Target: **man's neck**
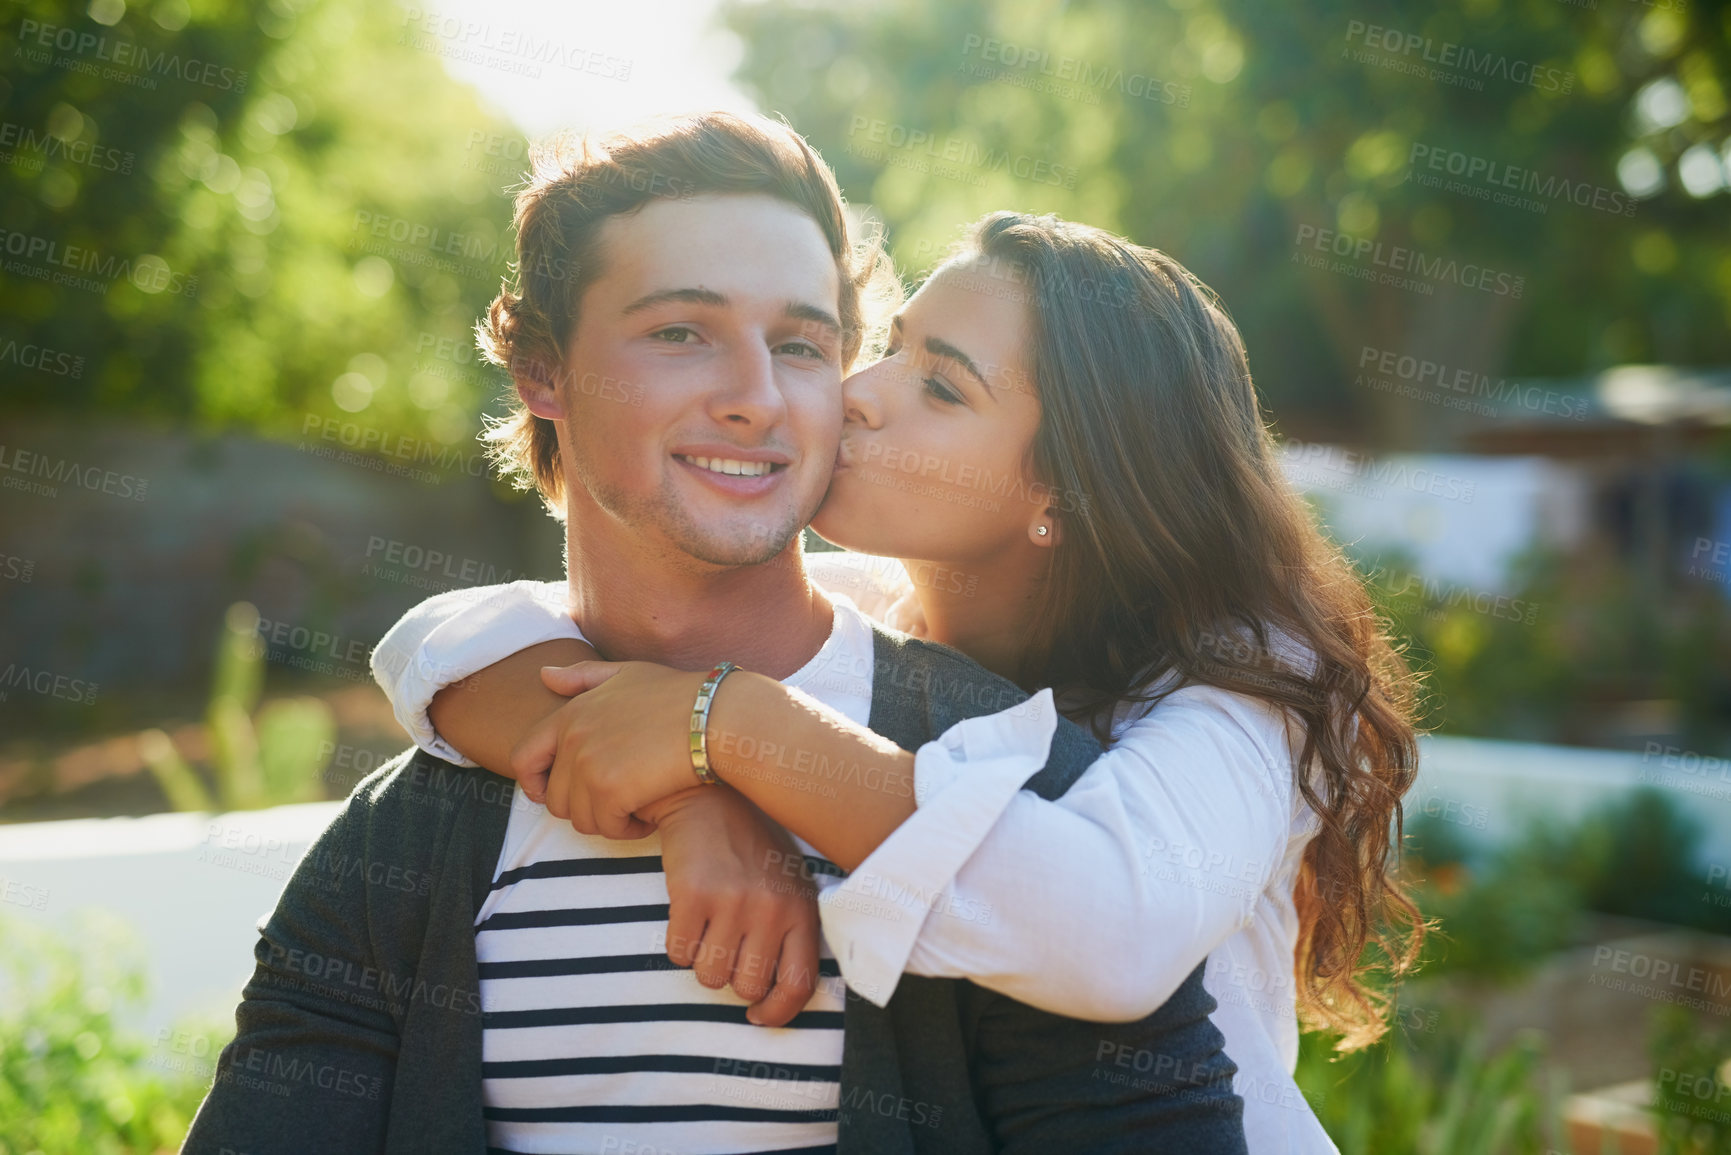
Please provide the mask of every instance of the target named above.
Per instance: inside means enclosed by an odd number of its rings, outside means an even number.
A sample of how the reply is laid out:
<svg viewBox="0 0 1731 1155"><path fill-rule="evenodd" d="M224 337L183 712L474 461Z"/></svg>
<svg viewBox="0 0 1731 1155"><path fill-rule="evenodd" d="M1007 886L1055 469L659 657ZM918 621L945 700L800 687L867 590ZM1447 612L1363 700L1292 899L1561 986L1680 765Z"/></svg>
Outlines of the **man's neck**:
<svg viewBox="0 0 1731 1155"><path fill-rule="evenodd" d="M620 526L586 527L573 523L567 526L569 605L587 640L609 661L643 660L688 670L708 669L724 659L778 680L790 676L813 658L829 637L834 619L831 604L807 578L798 535L784 552L765 564L725 568L713 566L665 546L661 552L641 536L619 532Z"/></svg>

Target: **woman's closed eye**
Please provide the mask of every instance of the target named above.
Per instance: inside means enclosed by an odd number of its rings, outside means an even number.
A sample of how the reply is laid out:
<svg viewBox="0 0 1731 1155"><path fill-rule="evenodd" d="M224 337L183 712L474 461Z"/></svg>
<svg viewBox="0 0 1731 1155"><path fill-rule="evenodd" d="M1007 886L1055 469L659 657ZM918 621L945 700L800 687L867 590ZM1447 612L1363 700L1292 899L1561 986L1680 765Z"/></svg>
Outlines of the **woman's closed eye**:
<svg viewBox="0 0 1731 1155"><path fill-rule="evenodd" d="M962 404L964 399L960 394L941 379L935 376L929 376L922 379L926 393L941 403L948 405Z"/></svg>
<svg viewBox="0 0 1731 1155"><path fill-rule="evenodd" d="M941 404L949 405L966 404L966 398L957 390L935 374L921 377L923 391ZM895 358L902 352L902 343L898 337L892 337L882 355L884 360ZM918 372L918 366L910 365L909 372Z"/></svg>

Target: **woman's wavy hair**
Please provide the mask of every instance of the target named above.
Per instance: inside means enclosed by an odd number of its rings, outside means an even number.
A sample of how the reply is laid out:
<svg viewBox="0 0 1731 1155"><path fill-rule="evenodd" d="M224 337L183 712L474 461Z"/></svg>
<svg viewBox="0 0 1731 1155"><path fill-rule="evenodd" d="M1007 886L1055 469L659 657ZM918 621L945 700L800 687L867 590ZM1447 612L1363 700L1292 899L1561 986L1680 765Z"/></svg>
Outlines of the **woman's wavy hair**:
<svg viewBox="0 0 1731 1155"><path fill-rule="evenodd" d="M533 150L531 173L515 200L516 259L512 281L505 284L476 328L478 344L489 361L507 370L514 380L558 381L583 294L600 272L599 228L610 217L634 212L655 201L719 194L762 194L782 200L805 212L821 228L840 275L839 318L843 326L842 369L846 371L876 334L901 291L876 230L857 240L850 236L848 213L832 170L800 135L786 124L756 116L709 112L662 120L597 139L559 136ZM555 514L563 512L564 480L555 428L514 398L509 415L493 423L484 437L502 474L524 488L535 487Z"/></svg>
<svg viewBox="0 0 1731 1155"><path fill-rule="evenodd" d="M1091 227L1042 216L999 211L976 223L956 256L970 276L1017 286L1032 307L1027 353L1043 413L1027 467L1051 488L1064 533L1042 591L1021 683L1061 687L1069 713L1106 737L1104 721L1119 702L1156 702L1187 683L1215 686L1281 707L1302 738L1297 786L1321 823L1303 858L1295 898L1301 924L1295 961L1299 1012L1307 1026L1339 1031L1342 1051L1363 1047L1385 1032L1390 997L1367 980L1366 946L1374 940L1387 970L1399 976L1414 964L1426 925L1396 873L1404 794L1416 776L1415 683L1348 560L1326 538L1280 469L1273 438L1260 410L1241 337L1215 295L1173 258Z"/></svg>

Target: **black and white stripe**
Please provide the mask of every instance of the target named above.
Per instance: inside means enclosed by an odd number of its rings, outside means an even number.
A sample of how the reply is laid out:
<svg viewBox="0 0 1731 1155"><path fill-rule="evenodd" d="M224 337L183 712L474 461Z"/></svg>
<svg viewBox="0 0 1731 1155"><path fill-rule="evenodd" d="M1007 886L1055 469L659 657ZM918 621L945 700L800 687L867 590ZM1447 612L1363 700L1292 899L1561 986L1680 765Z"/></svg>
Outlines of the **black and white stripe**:
<svg viewBox="0 0 1731 1155"><path fill-rule="evenodd" d="M728 989L710 990L665 957L669 899L657 837L622 843L585 835L518 794L492 889L475 923L483 1021L483 1092L491 1151L521 1155L733 1155L751 1152L806 1155L835 1151L845 989L827 944L822 947L818 993L786 1028L767 1029L747 1022L745 1001ZM861 646L869 667L871 632L857 612L839 603L830 642L788 685L853 662ZM829 692L815 683L804 689L863 723L869 711L869 684L854 683L863 693ZM830 864L813 859L815 870L836 872Z"/></svg>
<svg viewBox="0 0 1731 1155"><path fill-rule="evenodd" d="M716 1152L834 1150L844 996L834 958L821 959L819 993L785 1029L764 1029L746 1021L746 1003L730 990L711 991L666 957L667 890L655 839L620 844L579 834L562 822L527 815L526 838L506 841L514 865L501 872L476 925L483 1021L483 1081L490 1140L501 1149L524 1152Z"/></svg>

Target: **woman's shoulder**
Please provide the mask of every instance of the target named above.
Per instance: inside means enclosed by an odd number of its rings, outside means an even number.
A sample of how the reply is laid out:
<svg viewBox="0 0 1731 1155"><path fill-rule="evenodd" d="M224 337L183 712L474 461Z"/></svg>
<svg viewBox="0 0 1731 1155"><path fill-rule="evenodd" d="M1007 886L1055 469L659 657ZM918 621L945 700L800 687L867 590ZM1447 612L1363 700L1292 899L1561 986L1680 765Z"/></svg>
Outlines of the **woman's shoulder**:
<svg viewBox="0 0 1731 1155"><path fill-rule="evenodd" d="M1199 759L1215 759L1236 754L1245 767L1265 776L1276 798L1292 800L1303 743L1303 727L1286 708L1256 693L1183 678L1175 671L1169 671L1143 684L1111 707L1109 726L1111 748L1152 749L1168 755L1176 745L1194 748ZM1255 657L1259 650L1285 670L1306 671L1315 665L1311 651L1290 635L1270 633L1261 643L1248 630L1241 636L1220 639L1217 644L1234 646L1238 659L1233 665L1262 660Z"/></svg>

